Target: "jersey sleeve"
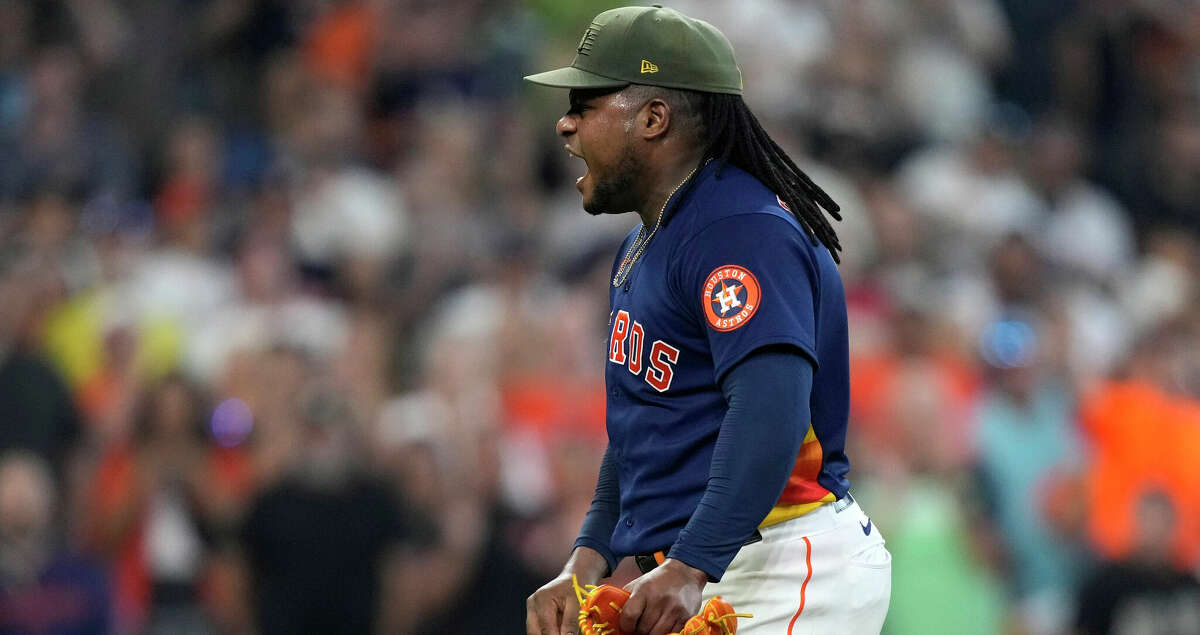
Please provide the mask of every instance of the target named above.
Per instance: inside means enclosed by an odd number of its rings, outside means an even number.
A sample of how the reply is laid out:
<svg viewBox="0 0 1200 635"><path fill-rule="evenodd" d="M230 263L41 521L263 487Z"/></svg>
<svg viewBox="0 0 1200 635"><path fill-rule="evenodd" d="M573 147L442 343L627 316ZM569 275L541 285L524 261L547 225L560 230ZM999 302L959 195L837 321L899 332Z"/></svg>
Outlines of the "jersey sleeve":
<svg viewBox="0 0 1200 635"><path fill-rule="evenodd" d="M766 213L748 213L723 218L708 225L679 247L674 259L672 291L676 300L706 332L714 364L715 380L719 382L726 372L754 350L771 345L790 345L796 347L817 367L816 344L816 310L820 288L814 249L799 228L784 218Z"/></svg>

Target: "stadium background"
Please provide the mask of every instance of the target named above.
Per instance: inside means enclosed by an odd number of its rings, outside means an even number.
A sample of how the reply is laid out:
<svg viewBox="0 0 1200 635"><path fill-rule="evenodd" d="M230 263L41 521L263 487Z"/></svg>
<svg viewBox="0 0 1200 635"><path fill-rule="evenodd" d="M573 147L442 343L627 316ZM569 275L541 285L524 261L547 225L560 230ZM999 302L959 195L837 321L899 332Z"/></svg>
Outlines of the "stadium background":
<svg viewBox="0 0 1200 635"><path fill-rule="evenodd" d="M602 376L606 282L615 247L634 217L587 218L571 185L580 171L552 135L566 95L521 84L522 74L570 60L580 30L606 2L424 0L0 0L0 450L0 632L232 633L259 632L365 632L476 633L522 633L524 597L560 567L589 501L604 441ZM886 633L1191 633L1200 620L1200 288L1200 4L1184 0L713 0L682 0L672 5L721 26L737 48L751 105L769 130L842 205L843 266L852 330L851 481L894 553L894 596Z"/></svg>

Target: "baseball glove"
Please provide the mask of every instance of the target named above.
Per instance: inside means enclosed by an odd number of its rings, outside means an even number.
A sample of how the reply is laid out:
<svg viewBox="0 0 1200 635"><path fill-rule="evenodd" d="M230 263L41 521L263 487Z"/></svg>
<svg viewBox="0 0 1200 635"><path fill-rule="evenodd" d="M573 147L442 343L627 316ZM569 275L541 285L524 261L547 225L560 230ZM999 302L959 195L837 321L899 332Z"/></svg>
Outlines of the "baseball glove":
<svg viewBox="0 0 1200 635"><path fill-rule="evenodd" d="M630 596L629 591L610 585L581 587L573 576L573 582L580 609L578 621L582 635L633 635L620 629L619 620L623 606ZM737 630L737 617L751 618L751 614L737 614L729 603L718 596L707 601L698 614L688 619L682 630L670 635L734 635Z"/></svg>
<svg viewBox="0 0 1200 635"><path fill-rule="evenodd" d="M690 618L685 624L682 630L672 635L734 635L737 630L737 617L752 618L753 614L736 613L731 605L720 596L716 596L707 601L701 609L700 613Z"/></svg>
<svg viewBox="0 0 1200 635"><path fill-rule="evenodd" d="M578 619L581 635L634 635L620 629L619 619L622 608L630 596L629 592L621 588L610 585L588 585L581 587L573 575L572 580L580 608Z"/></svg>

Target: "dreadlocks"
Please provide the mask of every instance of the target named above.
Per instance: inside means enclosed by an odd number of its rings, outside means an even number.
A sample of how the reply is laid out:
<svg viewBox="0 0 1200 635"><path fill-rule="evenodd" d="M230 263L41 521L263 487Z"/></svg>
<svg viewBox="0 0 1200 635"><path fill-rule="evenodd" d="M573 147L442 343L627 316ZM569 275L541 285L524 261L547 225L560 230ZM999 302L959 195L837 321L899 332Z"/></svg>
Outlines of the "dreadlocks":
<svg viewBox="0 0 1200 635"><path fill-rule="evenodd" d="M640 87L670 98L678 116L682 116L686 125L694 128L698 142L703 145L703 160L718 160L717 175L727 165L733 165L752 175L778 196L804 229L814 245L822 244L829 250L835 261L840 263L838 252L842 249L839 240L825 213L837 220L841 221L840 206L807 176L766 132L740 96L645 86Z"/></svg>
<svg viewBox="0 0 1200 635"><path fill-rule="evenodd" d="M739 95L703 94L702 122L706 143L704 159L713 158L719 161L717 175L729 163L752 175L782 199L816 246L820 242L828 249L836 262L841 262L838 256L841 246L836 233L822 209L835 219L841 221L840 207L806 175L765 131Z"/></svg>

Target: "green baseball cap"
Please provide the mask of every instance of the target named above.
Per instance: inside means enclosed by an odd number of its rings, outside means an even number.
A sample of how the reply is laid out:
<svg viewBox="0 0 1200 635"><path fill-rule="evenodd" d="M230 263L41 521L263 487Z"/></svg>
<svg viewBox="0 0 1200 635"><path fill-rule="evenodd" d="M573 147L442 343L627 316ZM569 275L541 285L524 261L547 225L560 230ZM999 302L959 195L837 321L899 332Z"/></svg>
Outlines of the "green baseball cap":
<svg viewBox="0 0 1200 635"><path fill-rule="evenodd" d="M561 88L618 88L632 83L708 92L742 95L742 80L731 43L719 30L707 22L689 17L673 9L654 5L650 7L626 7L609 10L596 16L580 40L574 60L570 66L524 77L532 83Z"/></svg>

